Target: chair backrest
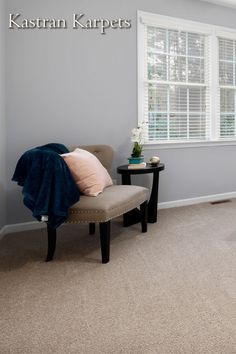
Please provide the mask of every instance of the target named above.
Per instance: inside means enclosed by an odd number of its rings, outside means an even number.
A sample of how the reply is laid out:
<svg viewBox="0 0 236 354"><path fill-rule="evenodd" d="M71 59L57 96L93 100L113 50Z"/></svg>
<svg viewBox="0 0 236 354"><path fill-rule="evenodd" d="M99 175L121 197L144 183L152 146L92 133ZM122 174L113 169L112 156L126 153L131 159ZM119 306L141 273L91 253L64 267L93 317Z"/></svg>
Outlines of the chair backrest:
<svg viewBox="0 0 236 354"><path fill-rule="evenodd" d="M107 145L87 145L83 146L79 146L79 148L86 150L95 155L106 169L108 170L109 174L111 174L112 167L113 153L113 149L111 146Z"/></svg>

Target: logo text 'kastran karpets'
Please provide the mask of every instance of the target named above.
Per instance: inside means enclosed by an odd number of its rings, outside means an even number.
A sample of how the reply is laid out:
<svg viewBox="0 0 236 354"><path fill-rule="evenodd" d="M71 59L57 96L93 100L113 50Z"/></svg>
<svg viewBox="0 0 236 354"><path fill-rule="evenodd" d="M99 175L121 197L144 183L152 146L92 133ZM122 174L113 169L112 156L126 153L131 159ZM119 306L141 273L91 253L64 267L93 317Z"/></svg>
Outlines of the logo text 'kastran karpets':
<svg viewBox="0 0 236 354"><path fill-rule="evenodd" d="M103 18L86 18L84 13L78 14L73 14L71 24L72 25L68 26L68 20L64 18L35 18L33 19L25 18L19 13L14 14L10 13L9 16L9 28L12 29L66 29L70 27L74 29L99 29L101 34L105 34L107 29L127 29L131 28L131 20L122 18L111 19Z"/></svg>

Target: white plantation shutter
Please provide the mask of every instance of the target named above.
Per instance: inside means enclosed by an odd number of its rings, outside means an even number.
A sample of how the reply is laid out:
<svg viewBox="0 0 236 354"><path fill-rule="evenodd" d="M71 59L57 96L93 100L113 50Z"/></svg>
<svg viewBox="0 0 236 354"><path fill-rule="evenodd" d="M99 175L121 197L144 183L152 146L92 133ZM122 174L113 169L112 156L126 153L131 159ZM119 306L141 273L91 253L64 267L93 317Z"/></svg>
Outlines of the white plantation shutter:
<svg viewBox="0 0 236 354"><path fill-rule="evenodd" d="M218 38L219 50L219 77L220 99L220 120L218 126L218 134L220 138L231 138L236 136L236 131L235 127L236 121L235 117L236 107L236 40L229 39L225 38Z"/></svg>
<svg viewBox="0 0 236 354"><path fill-rule="evenodd" d="M146 51L145 56L144 89L145 103L144 105L145 117L148 117L149 125L149 141L158 141L162 140L169 141L182 141L205 140L209 138L209 70L206 70L208 61L208 48L207 37L202 34L151 26L146 26L145 33L145 45Z"/></svg>

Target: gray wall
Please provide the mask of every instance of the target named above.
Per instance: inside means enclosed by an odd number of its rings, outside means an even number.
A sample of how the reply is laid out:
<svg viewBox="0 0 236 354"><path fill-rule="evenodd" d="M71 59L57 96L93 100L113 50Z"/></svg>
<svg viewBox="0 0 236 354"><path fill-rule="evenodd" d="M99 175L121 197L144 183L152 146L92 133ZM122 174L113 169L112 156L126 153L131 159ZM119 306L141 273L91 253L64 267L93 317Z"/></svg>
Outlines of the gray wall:
<svg viewBox="0 0 236 354"><path fill-rule="evenodd" d="M17 160L26 149L49 142L61 142L67 145L103 143L111 144L116 152L114 166L124 163L131 150L130 131L137 124L137 76L136 11L141 10L236 28L236 11L195 0L102 0L98 1L90 0L49 0L7 0L7 14L19 12L27 18L44 17L71 18L72 13L84 12L88 18L113 18L124 17L132 20L132 28L128 30L111 30L102 37L97 30L7 30L7 175L8 180L7 209L8 223L22 222L30 219L30 213L22 206L21 189L10 181ZM166 165L166 171L162 173L160 184L160 201L164 202L226 192L236 191L236 169L235 158L236 146L230 147L212 147L145 151L147 157L158 154Z"/></svg>
<svg viewBox="0 0 236 354"><path fill-rule="evenodd" d="M5 164L6 160L5 161L6 155L5 157L6 149L5 151L6 146L5 141L6 136L5 121L5 50L4 19L4 1L2 0L0 2L0 229L5 225L6 221L6 168Z"/></svg>

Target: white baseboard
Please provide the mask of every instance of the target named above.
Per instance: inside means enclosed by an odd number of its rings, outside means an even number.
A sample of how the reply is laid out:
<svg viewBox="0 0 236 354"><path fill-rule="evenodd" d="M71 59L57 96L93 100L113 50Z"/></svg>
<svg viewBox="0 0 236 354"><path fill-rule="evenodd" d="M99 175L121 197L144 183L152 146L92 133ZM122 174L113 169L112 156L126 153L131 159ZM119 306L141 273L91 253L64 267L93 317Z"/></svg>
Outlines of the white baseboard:
<svg viewBox="0 0 236 354"><path fill-rule="evenodd" d="M225 193L213 195L210 195L199 197L185 199L172 201L159 203L158 205L158 209L165 209L169 208L185 206L203 203L210 202L218 201L227 199L236 198L236 192L228 192L230 193Z"/></svg>
<svg viewBox="0 0 236 354"><path fill-rule="evenodd" d="M223 193L222 194L210 195L199 197L185 199L165 202L162 202L158 204L158 209L164 209L178 207L191 205L203 203L223 200L227 199L236 198L236 190L235 192ZM20 232L24 231L35 230L41 229L46 227L46 223L42 223L35 221L30 221L32 222L27 222L14 224L6 225L0 230L0 241L6 234Z"/></svg>
<svg viewBox="0 0 236 354"><path fill-rule="evenodd" d="M1 228L0 231L0 240L5 236L6 232L6 226L5 226Z"/></svg>
<svg viewBox="0 0 236 354"><path fill-rule="evenodd" d="M0 239L4 237L6 234L19 232L32 230L36 230L41 229L46 227L46 225L47 224L36 221L31 221L33 222L27 222L14 224L6 225L1 229L0 234Z"/></svg>

